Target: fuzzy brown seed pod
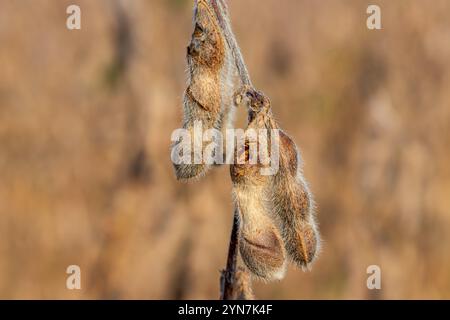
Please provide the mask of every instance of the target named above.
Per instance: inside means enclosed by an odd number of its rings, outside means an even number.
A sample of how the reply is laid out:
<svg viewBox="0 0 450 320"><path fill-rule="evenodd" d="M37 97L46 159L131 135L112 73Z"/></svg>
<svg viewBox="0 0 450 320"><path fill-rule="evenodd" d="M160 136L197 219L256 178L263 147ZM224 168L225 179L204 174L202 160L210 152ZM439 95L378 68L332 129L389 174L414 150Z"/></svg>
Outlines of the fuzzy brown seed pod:
<svg viewBox="0 0 450 320"><path fill-rule="evenodd" d="M233 194L235 203L239 210L240 215L239 248L242 259L249 270L258 277L264 280L269 280L282 279L284 275L286 263L286 253L280 233L274 222L274 219L271 213L271 206L270 202L271 194L271 177L262 175L261 170L264 166L260 163L254 164L250 162L250 142L246 140L240 151L238 148L235 163L231 166L230 171L233 184ZM252 130L264 129L264 119L261 113L250 119L246 132L247 134Z"/></svg>
<svg viewBox="0 0 450 320"><path fill-rule="evenodd" d="M279 216L282 235L285 243L286 249L292 261L302 268L309 268L311 264L317 256L320 248L320 236L315 218L314 205L311 193L304 178L302 171L300 154L295 144L290 137L283 132L280 132L280 166L279 171L273 178L273 198L274 212L278 218Z"/></svg>
<svg viewBox="0 0 450 320"><path fill-rule="evenodd" d="M258 127L270 130L278 129L279 135L279 164L278 171L269 177L265 177L265 185L269 184L267 195L269 199L271 215L280 229L286 252L294 263L303 268L308 268L318 253L320 245L320 237L315 219L314 206L311 193L303 176L300 154L293 140L281 130L272 116L270 100L261 93L250 88L245 88L242 94L247 105L249 113L249 121ZM275 158L271 155L271 162Z"/></svg>
<svg viewBox="0 0 450 320"><path fill-rule="evenodd" d="M184 110L183 128L190 132L191 153L190 162L174 164L176 176L180 180L186 180L202 176L213 165L206 158L218 158L213 154L215 150L211 149L210 154L204 155L205 147L212 141L203 141L203 133L208 130L213 129L223 132L230 126L233 118L234 109L233 102L234 84L236 80L236 68L231 53L218 22L215 12L209 0L196 0L194 14L194 29L191 41L187 49L188 77L188 84L184 97ZM175 152L181 143L186 143L186 141L176 141L172 147L172 152ZM195 135L194 126L202 126L200 131ZM193 144L198 143L201 147L196 149ZM197 157L193 156L197 149ZM223 151L221 155L223 159Z"/></svg>

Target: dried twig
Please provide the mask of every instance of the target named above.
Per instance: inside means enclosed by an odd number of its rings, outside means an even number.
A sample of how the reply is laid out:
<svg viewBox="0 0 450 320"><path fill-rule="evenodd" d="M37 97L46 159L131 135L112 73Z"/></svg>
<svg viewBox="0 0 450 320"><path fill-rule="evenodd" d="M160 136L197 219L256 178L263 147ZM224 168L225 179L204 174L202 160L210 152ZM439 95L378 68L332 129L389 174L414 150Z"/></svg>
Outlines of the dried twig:
<svg viewBox="0 0 450 320"><path fill-rule="evenodd" d="M221 288L221 300L233 300L240 299L242 300L253 299L253 294L251 289L250 274L246 268L238 265L239 245L239 209L236 207L233 218L233 223L229 247L226 269L222 271L220 282ZM229 15L228 8L224 0L210 0L225 38L234 58L238 73L243 85L253 87L250 76L243 58L242 54L232 30Z"/></svg>
<svg viewBox="0 0 450 320"><path fill-rule="evenodd" d="M239 239L238 235L239 231L239 215L238 208L236 208L234 213L232 230L230 240L227 262L226 269L222 271L220 281L221 294L220 299L223 300L246 300L253 299L253 294L251 290L250 275L246 269L238 265L238 255Z"/></svg>
<svg viewBox="0 0 450 320"><path fill-rule="evenodd" d="M251 81L250 76L245 63L240 49L237 43L236 39L232 30L229 15L228 8L224 0L211 0L211 3L214 9L217 16L218 20L228 44L232 52L238 71L241 80L243 84L248 86L253 87Z"/></svg>
<svg viewBox="0 0 450 320"><path fill-rule="evenodd" d="M229 247L226 269L222 271L220 283L221 285L221 300L252 299L253 297L250 281L250 276L246 268L238 265L239 231L239 209L236 207L233 218L233 223ZM228 45L230 47L242 84L253 88L252 83L245 63L242 54L232 30L227 6L224 0L210 0Z"/></svg>

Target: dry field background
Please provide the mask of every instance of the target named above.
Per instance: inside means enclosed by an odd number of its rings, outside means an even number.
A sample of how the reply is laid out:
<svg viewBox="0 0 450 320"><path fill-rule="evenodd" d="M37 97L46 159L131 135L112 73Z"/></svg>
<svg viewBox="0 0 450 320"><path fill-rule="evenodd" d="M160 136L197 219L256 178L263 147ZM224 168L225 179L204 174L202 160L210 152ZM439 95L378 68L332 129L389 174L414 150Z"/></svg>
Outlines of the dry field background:
<svg viewBox="0 0 450 320"><path fill-rule="evenodd" d="M185 49L191 34L192 0L127 0L122 11L115 0L0 0L0 298L136 298L141 299L218 298L220 269L224 266L232 218L231 185L227 166L218 169L196 184L184 185L174 180L169 151L171 131L180 126L182 93L185 85ZM316 198L324 242L322 254L310 273L289 269L286 280L276 283L255 285L256 297L281 299L334 298L390 299L395 298L450 298L450 0L341 1L331 0L229 0L234 29L256 86L271 97L277 119L302 149L306 174ZM366 6L375 3L381 5L383 31L369 31L366 27ZM82 31L66 30L66 6L75 3L82 7ZM82 271L82 291L65 289L66 269L69 264L78 264ZM366 290L366 267L375 263L382 268L382 291Z"/></svg>

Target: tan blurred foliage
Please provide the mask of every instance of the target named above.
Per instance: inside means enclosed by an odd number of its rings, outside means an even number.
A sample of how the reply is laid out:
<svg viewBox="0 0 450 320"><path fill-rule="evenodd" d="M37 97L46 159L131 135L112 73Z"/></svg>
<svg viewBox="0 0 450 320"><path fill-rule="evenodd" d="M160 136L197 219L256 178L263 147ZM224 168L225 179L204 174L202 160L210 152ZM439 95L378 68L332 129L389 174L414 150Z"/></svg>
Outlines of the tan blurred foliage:
<svg viewBox="0 0 450 320"><path fill-rule="evenodd" d="M181 124L181 97L185 83L185 49L191 33L192 0L140 0L118 1L0 0L0 298L219 298L219 270L224 266L232 219L231 190L228 167L218 168L198 183L185 185L174 180L169 152L171 132ZM383 31L368 31L366 25L368 1L298 0L229 0L234 29L256 86L271 97L277 119L302 149L306 176L315 195L324 242L323 250L311 273L290 269L286 279L278 283L255 285L257 298L450 298L450 4L449 0L370 1L381 6ZM68 291L65 286L67 265L79 264L82 271L82 291ZM382 271L382 291L374 292L366 289L366 266L378 264ZM82 30L66 30L66 6L75 3L82 7ZM241 113L239 125L245 124Z"/></svg>

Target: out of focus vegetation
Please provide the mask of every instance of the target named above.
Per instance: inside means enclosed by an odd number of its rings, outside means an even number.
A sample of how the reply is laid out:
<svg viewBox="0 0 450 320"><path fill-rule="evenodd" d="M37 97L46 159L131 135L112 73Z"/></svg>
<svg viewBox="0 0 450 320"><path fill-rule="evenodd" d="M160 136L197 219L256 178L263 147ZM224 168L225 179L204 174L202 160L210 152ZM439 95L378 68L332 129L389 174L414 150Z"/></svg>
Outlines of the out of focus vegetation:
<svg viewBox="0 0 450 320"><path fill-rule="evenodd" d="M185 49L191 33L192 0L132 0L126 1L104 0L50 1L0 0L0 298L217 298L219 293L219 270L224 266L232 219L231 184L227 166L218 169L196 184L181 184L174 179L169 152L171 131L181 125L181 103L185 80ZM383 31L368 31L366 25L368 1L298 0L229 0L234 29L256 86L271 97L277 119L302 149L306 176L315 195L324 242L322 254L311 272L290 269L284 282L255 285L257 298L450 298L450 4L449 0L369 1L381 5ZM68 291L65 286L67 265L79 264L82 271L82 291ZM67 5L77 3L82 8L82 31L66 30ZM366 268L374 263L382 269L382 291L366 290Z"/></svg>

